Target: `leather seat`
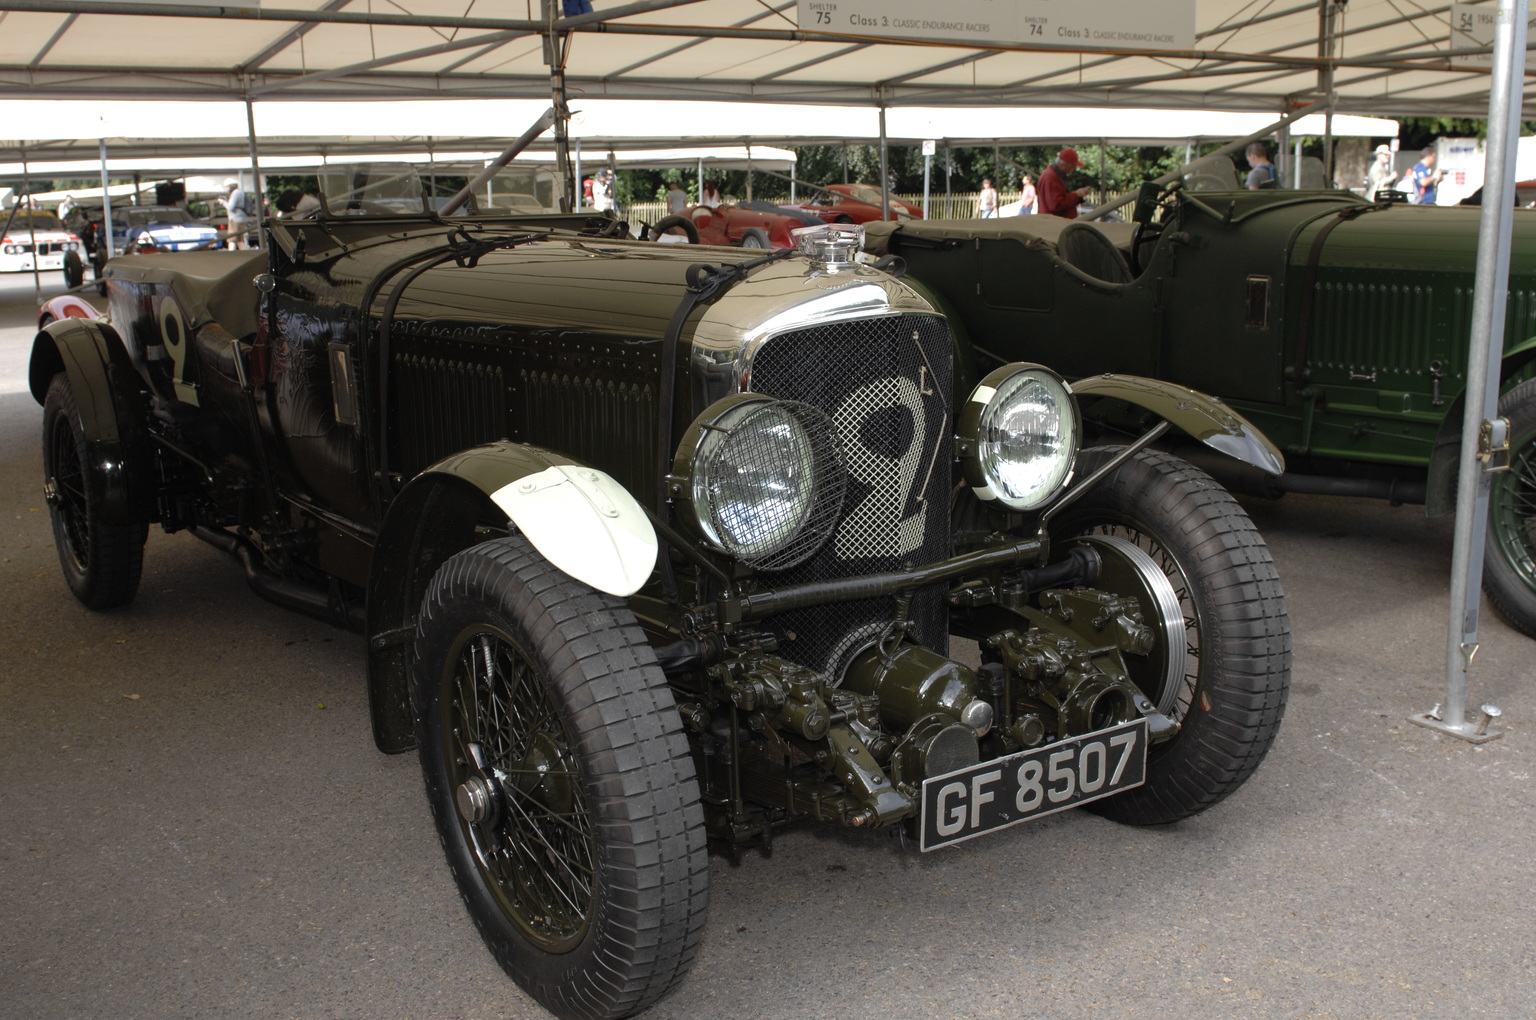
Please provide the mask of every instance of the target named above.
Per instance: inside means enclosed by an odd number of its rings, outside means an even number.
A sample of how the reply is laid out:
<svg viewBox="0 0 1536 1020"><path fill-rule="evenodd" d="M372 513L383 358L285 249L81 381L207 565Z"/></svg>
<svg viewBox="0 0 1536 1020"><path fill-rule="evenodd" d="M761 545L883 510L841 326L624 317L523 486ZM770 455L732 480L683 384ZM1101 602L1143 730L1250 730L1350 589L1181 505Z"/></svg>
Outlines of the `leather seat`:
<svg viewBox="0 0 1536 1020"><path fill-rule="evenodd" d="M1071 222L1061 230L1057 244L1057 255L1064 261L1088 275L1108 283L1119 284L1130 283L1134 277L1124 256L1108 237L1086 222Z"/></svg>

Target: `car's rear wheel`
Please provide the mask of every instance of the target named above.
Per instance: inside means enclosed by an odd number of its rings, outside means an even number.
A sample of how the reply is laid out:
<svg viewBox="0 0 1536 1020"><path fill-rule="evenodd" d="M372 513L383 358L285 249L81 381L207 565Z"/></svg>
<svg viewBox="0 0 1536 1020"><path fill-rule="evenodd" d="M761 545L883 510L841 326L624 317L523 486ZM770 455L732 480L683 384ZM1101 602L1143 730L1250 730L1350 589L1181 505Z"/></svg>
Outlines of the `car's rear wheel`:
<svg viewBox="0 0 1536 1020"><path fill-rule="evenodd" d="M148 520L110 521L105 518L99 481L90 474L101 469L92 462L79 409L66 373L58 373L51 382L44 401L43 451L45 482L44 491L62 571L72 594L91 610L105 610L132 603L139 586Z"/></svg>
<svg viewBox="0 0 1536 1020"><path fill-rule="evenodd" d="M772 246L768 234L760 228L749 228L741 235L740 246L744 248L761 249L767 249Z"/></svg>
<svg viewBox="0 0 1536 1020"><path fill-rule="evenodd" d="M1510 420L1510 469L1492 475L1489 509L1489 539L1485 547L1483 588L1493 605L1505 619L1525 634L1536 638L1536 380L1529 380L1508 391L1499 401L1499 415Z"/></svg>
<svg viewBox="0 0 1536 1020"><path fill-rule="evenodd" d="M67 251L64 256L63 271L66 287L73 288L80 286L84 281L85 274L84 263L77 251Z"/></svg>
<svg viewBox="0 0 1536 1020"><path fill-rule="evenodd" d="M1116 469L1051 524L1053 545L1091 535L1106 564L1106 588L1138 593L1144 615L1161 637L1149 656L1127 656L1131 676L1157 709L1180 726L1176 736L1150 749L1146 785L1094 804L1094 811L1133 825L1171 822L1209 808L1238 788L1259 765L1277 733L1287 700L1291 663L1291 633L1283 592L1268 550L1243 508L1207 474L1168 454L1145 451ZM1088 448L1080 455L1078 473L1084 476L1106 461L1117 448Z"/></svg>
<svg viewBox="0 0 1536 1020"><path fill-rule="evenodd" d="M414 700L418 743L428 796L442 845L468 911L497 961L531 995L561 1018L621 1017L646 1008L682 977L692 961L704 926L708 873L702 813L692 759L669 687L632 614L621 600L595 591L556 570L519 535L483 543L452 557L437 571L423 602L417 631Z"/></svg>

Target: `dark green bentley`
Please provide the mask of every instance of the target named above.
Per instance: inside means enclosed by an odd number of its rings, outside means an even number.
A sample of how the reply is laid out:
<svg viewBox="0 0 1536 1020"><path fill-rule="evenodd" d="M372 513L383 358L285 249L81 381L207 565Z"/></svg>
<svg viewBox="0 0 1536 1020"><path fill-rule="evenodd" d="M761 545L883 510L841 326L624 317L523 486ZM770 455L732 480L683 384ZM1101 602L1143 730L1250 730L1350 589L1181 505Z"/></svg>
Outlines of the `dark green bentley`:
<svg viewBox="0 0 1536 1020"><path fill-rule="evenodd" d="M871 225L871 249L896 254L964 329L982 366L1023 358L1045 362L1073 379L1110 371L1148 375L1213 393L1258 426L1284 450L1288 470L1276 476L1192 452L1191 457L1234 489L1269 496L1305 491L1424 503L1431 517L1453 512L1469 342L1478 209L1368 202L1345 192L1187 190L1177 187L1141 202L1137 224L1077 222L1050 217ZM1502 360L1503 388L1499 414L1511 420L1510 470L1495 474L1483 587L1495 606L1519 629L1536 637L1536 299L1536 213L1517 212ZM1090 410L1091 417L1113 429L1136 427L1139 411L1106 400Z"/></svg>
<svg viewBox="0 0 1536 1020"><path fill-rule="evenodd" d="M623 1017L651 1004L687 972L705 927L709 843L735 853L802 819L896 833L930 850L1082 803L1134 825L1170 822L1214 805L1252 774L1276 735L1289 687L1291 631L1270 554L1239 505L1204 473L1147 445L1171 427L1266 470L1282 467L1275 449L1229 408L1185 388L1117 375L1070 388L1049 368L1013 362L975 379L942 313L889 271L855 262L856 239L828 230L775 254L634 241L610 218L528 212L490 200L446 219L402 171L332 169L315 219L271 221L269 251L126 256L106 266L107 319L54 321L36 337L29 382L44 411L45 489L66 583L85 606L104 611L135 598L148 527L187 533L232 555L261 596L362 630L375 743L387 753L417 749L440 840L469 914L496 960L533 996L562 1018ZM1081 398L1143 406L1157 422L1125 446L1079 451Z"/></svg>

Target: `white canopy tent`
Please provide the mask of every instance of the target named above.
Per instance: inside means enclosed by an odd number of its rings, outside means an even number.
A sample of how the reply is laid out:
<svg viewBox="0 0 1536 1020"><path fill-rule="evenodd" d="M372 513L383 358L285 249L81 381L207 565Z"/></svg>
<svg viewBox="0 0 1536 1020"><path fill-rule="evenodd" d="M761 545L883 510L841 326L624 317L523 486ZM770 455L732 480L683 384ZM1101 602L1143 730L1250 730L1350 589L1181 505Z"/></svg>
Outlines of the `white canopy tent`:
<svg viewBox="0 0 1536 1020"><path fill-rule="evenodd" d="M106 139L110 173L226 172L249 166L246 111L239 102L142 101L120 102L0 100L0 125L26 142L0 143L0 178L19 178L24 155L29 172L43 178L92 175L100 171L99 139ZM754 166L783 170L793 163L793 154L758 142L821 141L875 142L879 137L879 113L872 108L668 101L585 100L573 103L570 136L589 160L613 152L618 165L682 165L703 157L707 165L730 169ZM263 165L270 170L345 158L402 159L418 162L475 160L500 150L503 138L535 119L549 105L543 100L440 100L387 103L319 102L255 104L253 112ZM1157 143L1245 136L1273 120L1267 114L1192 110L998 108L984 111L917 107L887 112L886 137L910 143L926 139L977 140L973 144L1106 140L1116 143ZM1399 132L1396 120L1336 115L1332 133L1338 137L1391 138ZM1292 133L1322 135L1327 127L1319 115L1296 120ZM548 133L519 158L551 160L553 138ZM327 135L327 126L348 124L349 135Z"/></svg>
<svg viewBox="0 0 1536 1020"><path fill-rule="evenodd" d="M1466 35L1452 32L1454 5L1355 0L1347 5L1324 0L1161 0L1082 0L1070 6L1035 0L950 0L939 15L920 0L844 0L839 9L927 13L916 29L858 27L803 0L595 0L593 13L564 17L541 0L485 8L519 17L487 16L461 0L419 0L378 6L346 0L277 0L246 7L177 2L98 0L8 0L0 17L0 98L312 100L342 98L547 98L551 89L551 58L573 94L590 98L751 100L819 105L1146 108L1284 112L1334 94L1337 109L1366 115L1486 115L1491 27ZM992 12L991 23L923 29L935 16L962 19L974 11ZM1034 10L1050 31L1032 34L1021 24L1001 24ZM1145 34L1104 29L1149 21L1157 27ZM1074 31L1064 23L1092 16L1094 31Z"/></svg>

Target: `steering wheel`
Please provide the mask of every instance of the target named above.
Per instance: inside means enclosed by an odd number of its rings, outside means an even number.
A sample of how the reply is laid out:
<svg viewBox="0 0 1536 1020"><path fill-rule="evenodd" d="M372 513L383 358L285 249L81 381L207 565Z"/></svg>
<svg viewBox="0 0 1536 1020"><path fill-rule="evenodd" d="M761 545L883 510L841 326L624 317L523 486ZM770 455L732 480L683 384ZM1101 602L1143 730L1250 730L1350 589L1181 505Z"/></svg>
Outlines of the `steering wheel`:
<svg viewBox="0 0 1536 1020"><path fill-rule="evenodd" d="M1176 181L1166 185L1159 185L1154 182L1144 182L1137 200L1133 217L1135 224L1131 240L1128 260L1133 277L1139 277L1146 267L1141 253L1144 247L1154 248L1168 224L1176 206L1181 183Z"/></svg>

